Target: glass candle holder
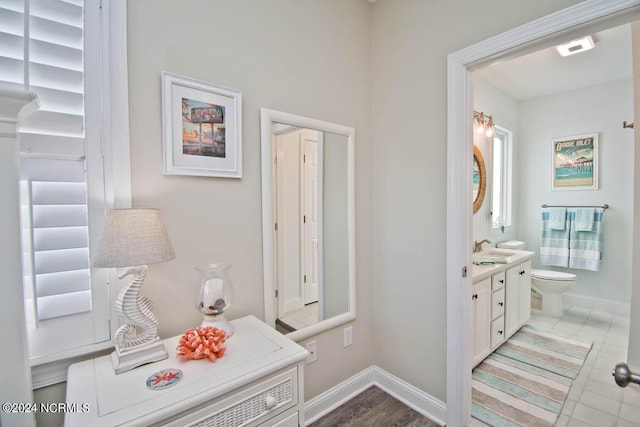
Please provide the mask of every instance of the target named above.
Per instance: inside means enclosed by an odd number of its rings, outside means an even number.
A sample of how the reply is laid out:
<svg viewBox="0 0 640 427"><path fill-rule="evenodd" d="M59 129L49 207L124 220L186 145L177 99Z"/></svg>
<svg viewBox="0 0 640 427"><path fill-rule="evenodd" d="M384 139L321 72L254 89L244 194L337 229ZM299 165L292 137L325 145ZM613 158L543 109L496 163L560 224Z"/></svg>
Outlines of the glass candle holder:
<svg viewBox="0 0 640 427"><path fill-rule="evenodd" d="M233 289L228 270L231 266L229 264L217 263L213 263L195 268L201 273L201 280L195 301L196 307L203 315L203 321L201 326L212 326L225 331L228 337L232 336L234 331L233 327L225 317L225 311L230 307L233 297Z"/></svg>

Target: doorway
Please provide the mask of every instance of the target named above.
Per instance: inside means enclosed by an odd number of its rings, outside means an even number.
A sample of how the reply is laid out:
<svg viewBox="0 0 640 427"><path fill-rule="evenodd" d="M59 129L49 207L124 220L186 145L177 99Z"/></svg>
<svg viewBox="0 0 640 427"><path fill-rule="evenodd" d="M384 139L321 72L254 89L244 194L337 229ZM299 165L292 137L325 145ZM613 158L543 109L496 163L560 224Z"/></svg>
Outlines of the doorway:
<svg viewBox="0 0 640 427"><path fill-rule="evenodd" d="M319 147L323 142L323 133L318 131L290 126L282 126L274 130L272 142L275 155L273 171L275 187L273 192L274 202L273 216L277 225L275 229L275 259L277 303L276 328L283 333L289 333L315 324L320 320L318 307L319 303L319 266L318 216L322 202L318 197L319 173Z"/></svg>
<svg viewBox="0 0 640 427"><path fill-rule="evenodd" d="M498 58L504 59L550 46L573 35L578 37L587 27L592 31L630 22L638 18L640 1L586 1L487 40L452 54L448 58L448 89L447 208L447 373L448 380L447 395L448 425L457 426L469 424L471 406L469 325L470 301L466 296L470 294L471 286L470 270L471 256L468 249L472 246L471 185L472 155L471 140L472 104L470 75L472 71Z"/></svg>

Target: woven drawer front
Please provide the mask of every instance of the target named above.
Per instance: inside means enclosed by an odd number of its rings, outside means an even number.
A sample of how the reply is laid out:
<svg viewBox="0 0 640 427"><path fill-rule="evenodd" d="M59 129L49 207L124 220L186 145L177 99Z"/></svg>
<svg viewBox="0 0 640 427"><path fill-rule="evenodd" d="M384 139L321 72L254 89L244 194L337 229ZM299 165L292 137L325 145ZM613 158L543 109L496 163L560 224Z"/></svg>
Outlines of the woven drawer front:
<svg viewBox="0 0 640 427"><path fill-rule="evenodd" d="M194 424L190 424L190 426L197 427L235 427L244 426L264 416L273 412L277 409L292 402L294 399L295 388L293 382L296 377L289 376L282 381L244 400ZM276 399L277 403L269 409L267 407L267 397Z"/></svg>

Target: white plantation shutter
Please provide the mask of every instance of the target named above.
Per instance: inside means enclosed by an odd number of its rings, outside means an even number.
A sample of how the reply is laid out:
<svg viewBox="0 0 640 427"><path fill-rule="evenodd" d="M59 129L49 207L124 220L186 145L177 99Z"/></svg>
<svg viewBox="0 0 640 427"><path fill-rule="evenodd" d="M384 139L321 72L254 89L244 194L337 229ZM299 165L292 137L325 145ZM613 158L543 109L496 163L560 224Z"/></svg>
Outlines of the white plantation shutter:
<svg viewBox="0 0 640 427"><path fill-rule="evenodd" d="M86 128L87 123L100 124L101 107L100 72L100 7L97 0L0 0L0 80L25 87L38 95L40 107L22 118L19 124L19 136L21 156L20 181L24 282L29 352L32 360L51 359L50 355L109 340L110 332L108 300L109 296L105 272L90 270L90 236L99 234L105 210L105 196L100 136L100 129ZM91 26L85 23L93 19Z"/></svg>
<svg viewBox="0 0 640 427"><path fill-rule="evenodd" d="M60 160L24 158L21 165L23 176L23 216L29 225L26 229L28 236L27 266L24 270L26 284L31 287L28 302L32 304L30 312L34 316L37 323L48 319L91 311L91 281L89 263L87 197L83 160Z"/></svg>

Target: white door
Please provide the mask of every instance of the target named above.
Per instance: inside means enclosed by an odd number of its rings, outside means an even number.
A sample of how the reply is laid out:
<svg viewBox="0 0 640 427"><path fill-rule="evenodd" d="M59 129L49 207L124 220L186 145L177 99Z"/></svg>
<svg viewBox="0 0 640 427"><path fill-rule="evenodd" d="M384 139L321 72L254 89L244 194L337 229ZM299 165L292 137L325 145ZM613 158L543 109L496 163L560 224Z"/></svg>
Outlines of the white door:
<svg viewBox="0 0 640 427"><path fill-rule="evenodd" d="M318 301L318 142L304 137L303 140L303 175L302 181L303 199L303 225L302 242L303 254L302 261L304 304L314 303Z"/></svg>

